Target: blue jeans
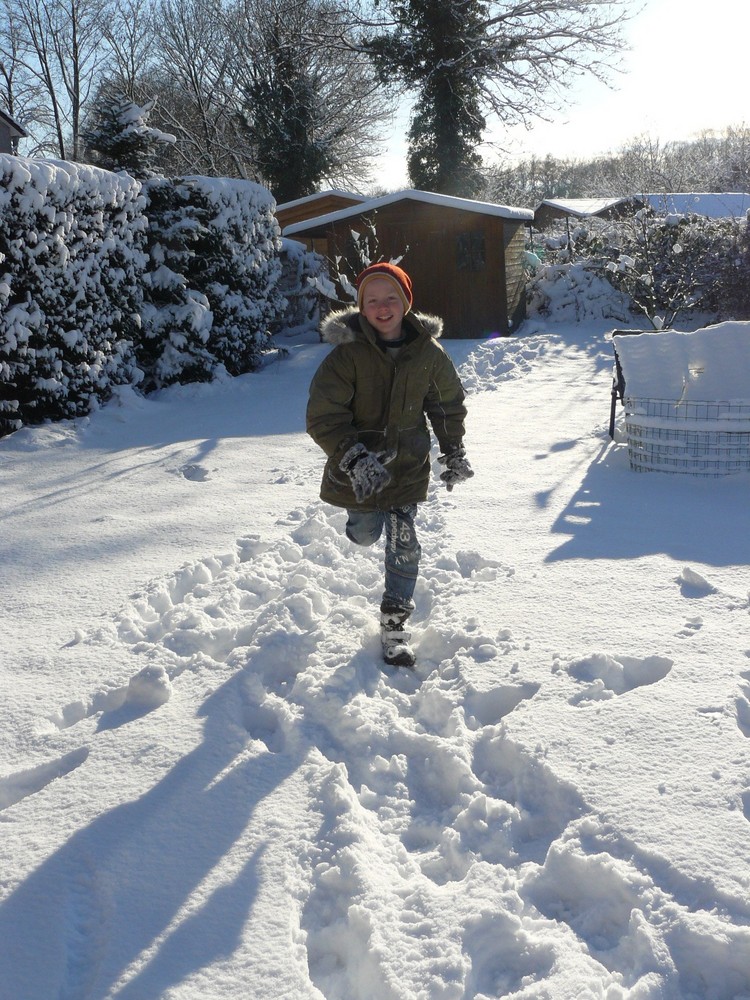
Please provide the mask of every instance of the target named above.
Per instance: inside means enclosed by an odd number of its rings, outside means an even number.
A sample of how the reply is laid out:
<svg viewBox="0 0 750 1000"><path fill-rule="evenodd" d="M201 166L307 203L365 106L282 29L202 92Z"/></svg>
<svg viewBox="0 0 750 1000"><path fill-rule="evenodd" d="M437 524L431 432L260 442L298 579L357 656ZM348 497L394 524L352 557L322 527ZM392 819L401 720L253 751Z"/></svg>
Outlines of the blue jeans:
<svg viewBox="0 0 750 1000"><path fill-rule="evenodd" d="M385 589L383 595L383 604L410 610L414 608L413 595L417 579L421 550L416 534L414 522L418 506L414 504L383 511L361 511L354 509L347 509L346 535L355 544L368 546L378 541L385 527Z"/></svg>

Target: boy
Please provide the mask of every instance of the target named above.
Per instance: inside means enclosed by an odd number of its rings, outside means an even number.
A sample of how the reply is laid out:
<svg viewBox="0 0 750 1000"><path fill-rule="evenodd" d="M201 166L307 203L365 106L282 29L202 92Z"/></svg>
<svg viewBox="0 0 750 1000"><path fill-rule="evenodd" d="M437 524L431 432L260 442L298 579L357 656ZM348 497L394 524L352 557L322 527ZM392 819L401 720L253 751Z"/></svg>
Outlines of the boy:
<svg viewBox="0 0 750 1000"><path fill-rule="evenodd" d="M335 345L313 377L307 410L307 431L327 455L320 496L324 501L347 509L346 535L356 544L369 545L378 540L385 527L385 587L381 604L381 634L384 662L397 666L413 666L416 659L404 626L411 613L421 551L413 525L418 503L426 499L430 473L430 438L426 417L430 422L442 452L438 460L447 467L440 477L449 488L473 476L463 445L465 415L464 392L452 361L437 341L442 332L442 321L436 317L412 313L412 282L406 271L393 264L382 262L367 267L357 278L358 306L332 313L323 324L322 338Z"/></svg>

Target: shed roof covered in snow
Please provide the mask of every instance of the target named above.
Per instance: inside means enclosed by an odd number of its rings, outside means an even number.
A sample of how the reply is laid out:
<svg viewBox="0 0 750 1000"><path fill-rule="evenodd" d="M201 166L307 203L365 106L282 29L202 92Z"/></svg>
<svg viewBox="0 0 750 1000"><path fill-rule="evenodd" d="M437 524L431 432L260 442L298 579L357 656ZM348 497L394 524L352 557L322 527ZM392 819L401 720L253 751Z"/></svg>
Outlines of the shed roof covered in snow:
<svg viewBox="0 0 750 1000"><path fill-rule="evenodd" d="M638 200L647 203L657 214L672 215L694 214L716 219L727 218L742 218L750 209L750 194L745 192L694 192L692 193L657 193L640 195Z"/></svg>
<svg viewBox="0 0 750 1000"><path fill-rule="evenodd" d="M358 205L367 200L364 196L355 193L332 189L329 189L277 205L276 212L276 217L282 229L287 226L346 208Z"/></svg>
<svg viewBox="0 0 750 1000"><path fill-rule="evenodd" d="M659 215L698 215L714 219L744 217L750 209L750 194L742 192L686 193L667 192L663 193L650 193L617 198L546 199L540 203L535 212L535 226L541 230L557 219L566 218L584 219L593 217L606 218L621 217L625 214L633 212L644 206L648 206Z"/></svg>
<svg viewBox="0 0 750 1000"><path fill-rule="evenodd" d="M538 207L546 206L558 210L563 213L582 218L599 215L610 210L615 207L628 203L630 199L623 197L617 198L581 198L559 199L544 199Z"/></svg>
<svg viewBox="0 0 750 1000"><path fill-rule="evenodd" d="M303 222L285 227L284 235L289 236L306 232L368 212L372 212L399 202L416 202L483 215L487 215L502 218L532 221L534 216L533 210L514 208L492 203L488 203L412 189L406 189L376 198L362 201L358 204Z"/></svg>

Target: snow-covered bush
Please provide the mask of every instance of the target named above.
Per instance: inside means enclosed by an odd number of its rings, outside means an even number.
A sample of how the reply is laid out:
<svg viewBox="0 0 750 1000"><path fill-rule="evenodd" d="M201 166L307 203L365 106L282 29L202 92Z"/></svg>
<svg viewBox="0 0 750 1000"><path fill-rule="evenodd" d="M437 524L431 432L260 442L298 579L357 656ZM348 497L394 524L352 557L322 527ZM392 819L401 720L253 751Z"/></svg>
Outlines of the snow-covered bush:
<svg viewBox="0 0 750 1000"><path fill-rule="evenodd" d="M614 286L629 293L638 311L647 316L655 329L670 328L678 316L697 309L712 312L718 319L727 303L721 300L734 283L731 262L737 255L736 245L740 235L734 220L716 220L693 215L656 217L647 210L641 210L630 225L618 224L617 237L610 242L610 258L605 267L607 276Z"/></svg>
<svg viewBox="0 0 750 1000"><path fill-rule="evenodd" d="M62 162L45 162L2 155L0 159L0 413L0 433L7 433L23 425L84 414L111 394L113 385L139 382L132 344L139 333L145 221L140 183L128 175L115 175L94 167Z"/></svg>
<svg viewBox="0 0 750 1000"><path fill-rule="evenodd" d="M248 181L186 176L176 180L158 178L146 183L149 263L144 285L143 337L138 346L138 361L146 373L147 390L176 382L209 381L223 370L235 375L257 369L270 346L270 332L282 314L286 304L279 287L281 272L279 227L274 215L274 201L267 189Z"/></svg>
<svg viewBox="0 0 750 1000"><path fill-rule="evenodd" d="M555 319L577 322L600 318L611 319L620 323L630 323L632 319L628 296L614 289L597 270L583 263L560 263L556 264L540 264L527 282L527 317L554 315Z"/></svg>
<svg viewBox="0 0 750 1000"><path fill-rule="evenodd" d="M270 332L284 312L286 301L281 292L280 230L275 214L275 203L268 189L252 182L241 180L194 177L184 179L184 185L193 193L196 218L201 227L197 244L199 271L203 283L198 286L208 297L214 315L209 344L215 356L232 376L256 370L270 347Z"/></svg>
<svg viewBox="0 0 750 1000"><path fill-rule="evenodd" d="M280 282L280 290L288 303L278 325L278 332L283 331L289 335L318 330L320 318L321 295L317 287L317 282L326 270L325 258L317 253L307 250L305 246L291 239L282 239L281 254L282 274Z"/></svg>
<svg viewBox="0 0 750 1000"><path fill-rule="evenodd" d="M747 221L730 219L712 219L694 215L656 215L651 209L643 209L628 219L606 221L593 219L568 231L548 234L545 241L545 260L560 264L582 264L589 270L605 277L614 288L628 296L634 312L646 317L655 329L670 328L679 316L684 321L688 313L698 311L714 320L745 318L750 308L750 296L746 291L750 278L750 246Z"/></svg>
<svg viewBox="0 0 750 1000"><path fill-rule="evenodd" d="M194 177L172 181L157 177L143 183L124 172L112 173L97 167L3 156L0 160L0 435L27 424L85 414L119 384L138 384L146 391L177 382L208 381L219 375L236 375L257 369L271 350L271 331L282 327L288 304L281 287L281 240L270 191L247 181ZM307 320L316 295L305 280L316 268L304 256L297 260L288 283L291 295L297 280L303 291L296 304Z"/></svg>
<svg viewBox="0 0 750 1000"><path fill-rule="evenodd" d="M176 140L175 136L148 125L149 116L156 101L148 101L140 107L123 94L105 94L95 106L88 129L84 133L83 137L90 151L94 154L96 164L106 169L114 171L125 171L140 180L156 176L161 172L155 167L159 151L165 144L172 145Z"/></svg>

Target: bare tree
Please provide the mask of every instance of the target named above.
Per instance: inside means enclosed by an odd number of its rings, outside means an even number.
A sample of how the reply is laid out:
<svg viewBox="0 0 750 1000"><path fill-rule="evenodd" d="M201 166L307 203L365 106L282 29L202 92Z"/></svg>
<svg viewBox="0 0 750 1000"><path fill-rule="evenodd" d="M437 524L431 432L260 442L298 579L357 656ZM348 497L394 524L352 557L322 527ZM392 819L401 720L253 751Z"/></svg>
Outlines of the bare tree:
<svg viewBox="0 0 750 1000"><path fill-rule="evenodd" d="M253 177L254 169L250 151L243 147L236 116L238 96L233 81L233 64L237 57L236 36L244 30L241 24L228 18L226 8L220 0L157 0L153 13L150 63L134 88L136 99L157 98L157 103L150 121L177 136L167 165L168 172Z"/></svg>
<svg viewBox="0 0 750 1000"><path fill-rule="evenodd" d="M155 25L152 0L114 0L107 22L101 27L108 46L106 62L103 68L106 73L108 89L116 91L135 101L145 96L141 91L153 64L153 44Z"/></svg>
<svg viewBox="0 0 750 1000"><path fill-rule="evenodd" d="M96 83L106 49L102 29L107 20L111 0L3 0L7 16L11 17L18 42L16 57L18 63L44 94L46 107L53 131L56 150L61 157L76 160L80 152L80 134L82 113Z"/></svg>
<svg viewBox="0 0 750 1000"><path fill-rule="evenodd" d="M369 59L352 45L340 46L337 39L348 30L350 12L342 7L342 0L158 0L154 18L153 61L136 94L137 99L158 98L150 120L178 137L171 154L170 170L247 177L278 187L280 177L290 182L296 169L304 173L315 160L315 180L345 186L357 186L367 182L370 163L379 151L378 136L389 115L389 102L382 94ZM303 171L300 164L300 145L309 159Z"/></svg>
<svg viewBox="0 0 750 1000"><path fill-rule="evenodd" d="M356 187L369 181L369 166L379 151L379 135L391 112L369 59L353 42L350 25L359 23L355 0L0 0L0 83L9 109L23 111L22 123L34 118L34 150L75 160L85 153L81 139L94 106L119 93L142 106L156 99L150 122L178 139L161 156L160 167L169 174L192 173L245 177L270 183L274 178L268 162L275 157L283 172L284 158L293 151L287 137L294 132L318 158L313 181ZM304 100L287 102L289 131L269 115L265 102L279 43L283 54L274 82L280 92L294 90ZM270 46L268 26L274 21L282 29Z"/></svg>
<svg viewBox="0 0 750 1000"><path fill-rule="evenodd" d="M26 47L19 17L15 6L5 0L0 6L0 102L28 134L24 144L29 155L34 155L44 150L48 145L52 121L45 98L45 89L37 76L26 63Z"/></svg>

